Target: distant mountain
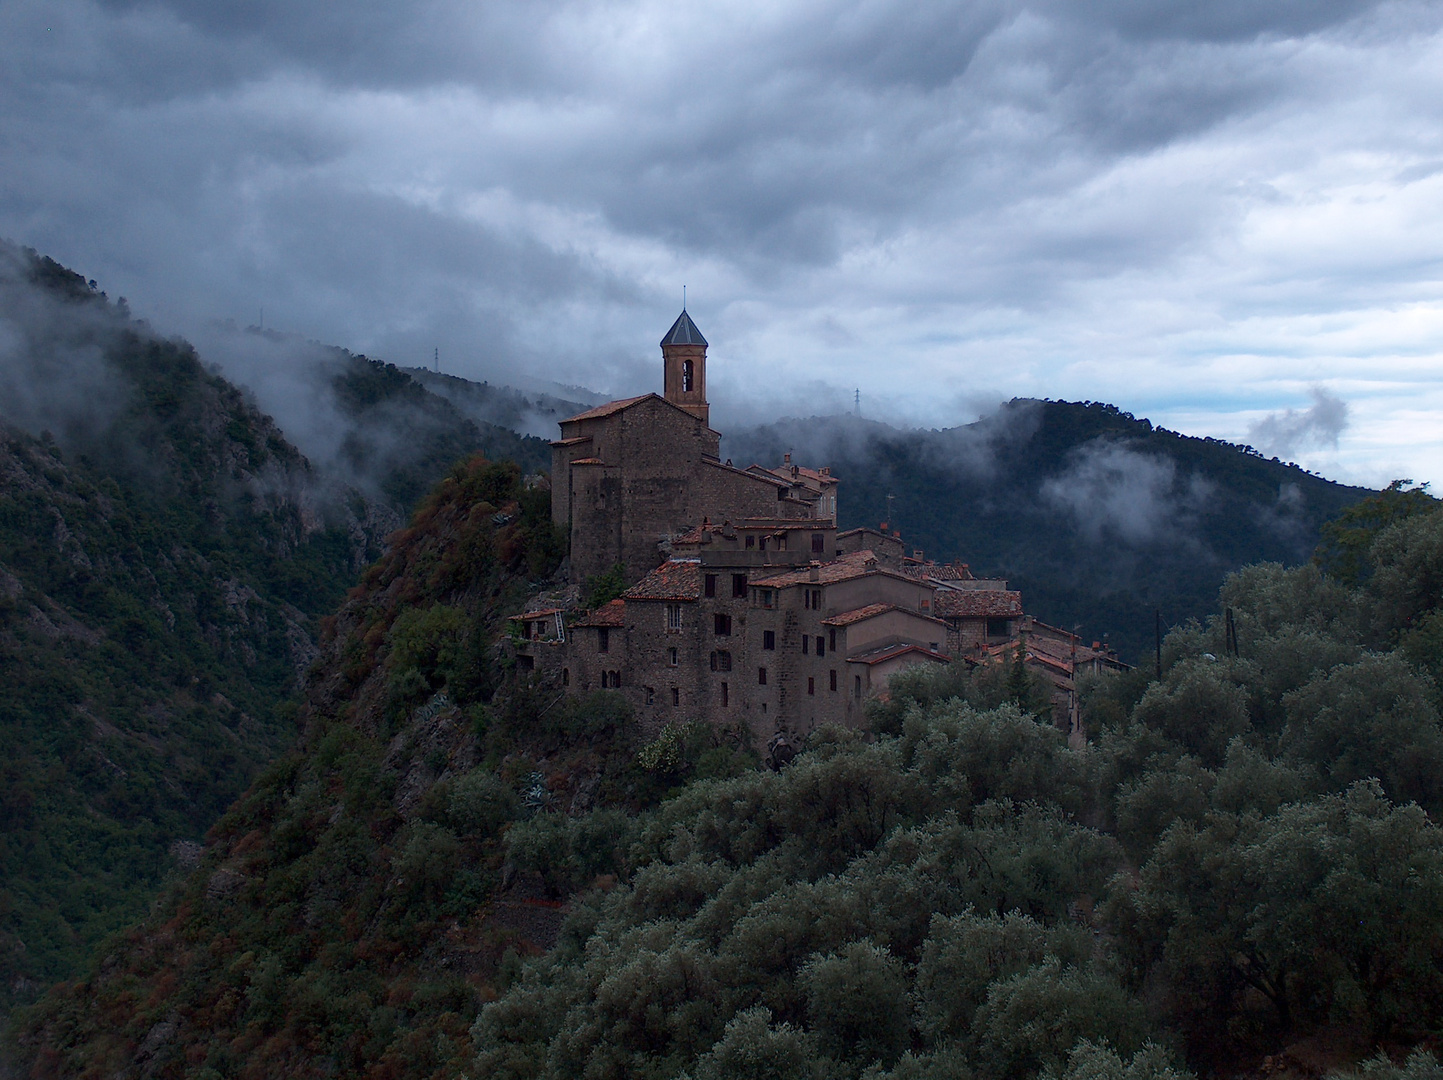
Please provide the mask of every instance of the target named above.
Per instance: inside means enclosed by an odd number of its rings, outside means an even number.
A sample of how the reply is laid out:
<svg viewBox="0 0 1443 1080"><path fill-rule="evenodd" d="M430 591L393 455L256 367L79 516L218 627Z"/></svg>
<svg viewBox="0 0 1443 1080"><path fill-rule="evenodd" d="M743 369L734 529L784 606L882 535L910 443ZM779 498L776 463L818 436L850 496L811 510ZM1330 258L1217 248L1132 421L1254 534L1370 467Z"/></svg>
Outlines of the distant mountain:
<svg viewBox="0 0 1443 1080"><path fill-rule="evenodd" d="M1340 485L1233 443L1179 435L1105 404L1016 399L974 424L939 430L904 430L850 416L784 420L725 436L723 452L743 466L754 461L775 466L789 450L802 465L829 465L840 478L839 525L844 528L887 522L930 559L967 561L979 576L1003 576L1022 591L1027 610L1045 621L1110 641L1133 663L1152 654L1155 610L1160 610L1166 627L1210 611L1225 573L1249 563L1271 561L1294 565L1307 560L1318 542L1320 526L1370 491Z"/></svg>

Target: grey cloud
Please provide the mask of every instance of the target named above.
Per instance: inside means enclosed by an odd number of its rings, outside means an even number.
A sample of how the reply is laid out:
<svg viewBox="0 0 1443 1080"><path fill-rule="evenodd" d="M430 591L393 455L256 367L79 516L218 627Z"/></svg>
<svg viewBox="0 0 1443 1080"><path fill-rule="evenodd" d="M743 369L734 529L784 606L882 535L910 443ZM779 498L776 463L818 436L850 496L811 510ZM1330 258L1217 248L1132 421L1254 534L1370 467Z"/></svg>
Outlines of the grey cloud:
<svg viewBox="0 0 1443 1080"><path fill-rule="evenodd" d="M1247 437L1250 443L1266 454L1287 458L1302 450L1337 446L1339 438L1350 422L1348 404L1319 386L1310 390L1313 405L1305 410L1288 409L1272 413L1250 426Z"/></svg>
<svg viewBox="0 0 1443 1080"><path fill-rule="evenodd" d="M1186 545L1192 543L1186 525L1207 500L1213 490L1211 484L1198 476L1180 477L1173 460L1136 451L1124 443L1097 440L1078 449L1065 473L1043 482L1039 494L1047 502L1071 515L1088 541L1099 544L1113 539L1133 548L1156 544Z"/></svg>

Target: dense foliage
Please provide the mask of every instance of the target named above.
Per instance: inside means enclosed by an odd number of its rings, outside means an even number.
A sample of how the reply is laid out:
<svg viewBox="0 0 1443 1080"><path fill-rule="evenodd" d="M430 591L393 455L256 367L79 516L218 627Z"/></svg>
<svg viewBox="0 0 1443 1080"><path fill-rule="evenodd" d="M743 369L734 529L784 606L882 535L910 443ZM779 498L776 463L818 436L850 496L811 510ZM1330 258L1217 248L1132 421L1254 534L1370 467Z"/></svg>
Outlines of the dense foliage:
<svg viewBox="0 0 1443 1080"><path fill-rule="evenodd" d="M841 481L838 510L841 527L875 526L887 518L911 548L922 548L931 559L967 561L979 575L1004 577L1023 592L1027 612L1095 640L1107 636L1129 662L1141 662L1152 654L1155 610L1169 627L1209 612L1225 574L1254 562L1271 561L1294 566L1310 557L1322 525L1368 494L1228 442L1179 435L1102 403L1015 400L974 424L942 430L905 430L846 416L785 420L751 430L727 433L725 454L742 463L778 464L787 450L811 465L829 465Z"/></svg>
<svg viewBox="0 0 1443 1080"><path fill-rule="evenodd" d="M1079 750L1028 708L1029 685L942 669L900 677L873 710L873 734L825 729L783 770L760 771L745 746L692 724L643 740L614 695L572 699L507 671L499 621L562 554L539 492L525 489L516 469L477 462L453 472L343 608L307 689L305 745L268 772L211 832L203 868L168 894L155 916L105 953L85 980L57 991L27 1017L21 1038L35 1075L301 1075L565 1077L1170 1077L1245 1069L1309 1039L1336 1068L1428 1043L1443 1023L1443 836L1433 819L1443 802L1437 639L1428 632L1443 607L1443 514L1427 503L1372 536L1365 584L1342 583L1316 567L1252 566L1227 578L1219 598L1237 630L1234 651L1221 614L1168 635L1161 680L1144 671L1097 679L1085 696L1090 745ZM1426 1077L1437 1067L1425 1053L1357 1066L1364 1075Z"/></svg>

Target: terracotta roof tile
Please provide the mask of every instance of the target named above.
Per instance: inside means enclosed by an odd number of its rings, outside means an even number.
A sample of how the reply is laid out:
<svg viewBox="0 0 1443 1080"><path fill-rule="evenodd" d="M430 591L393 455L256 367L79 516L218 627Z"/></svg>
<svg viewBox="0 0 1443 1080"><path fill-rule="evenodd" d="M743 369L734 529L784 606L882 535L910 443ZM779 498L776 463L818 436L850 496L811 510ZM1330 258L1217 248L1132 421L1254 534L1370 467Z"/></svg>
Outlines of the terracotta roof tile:
<svg viewBox="0 0 1443 1080"><path fill-rule="evenodd" d="M597 609L584 618L574 623L573 627L589 627L612 628L624 626L625 602L621 599L616 599Z"/></svg>
<svg viewBox="0 0 1443 1080"><path fill-rule="evenodd" d="M601 458L593 457L575 459L569 463L572 465L604 465L605 463Z"/></svg>
<svg viewBox="0 0 1443 1080"><path fill-rule="evenodd" d="M888 611L899 610L897 605L885 603L876 603L836 615L823 620L823 625L834 626L847 626L873 617Z"/></svg>
<svg viewBox="0 0 1443 1080"><path fill-rule="evenodd" d="M952 658L946 654L913 643L896 643L848 657L846 662L873 665L891 659L909 652L915 652L932 660L945 663L950 662Z"/></svg>
<svg viewBox="0 0 1443 1080"><path fill-rule="evenodd" d="M623 594L623 600L636 601L661 600L694 601L700 598L702 589L702 574L700 562L695 560L674 560L662 564Z"/></svg>
<svg viewBox="0 0 1443 1080"><path fill-rule="evenodd" d="M945 564L923 564L908 562L903 565L902 572L913 577L942 581L974 580L968 565L959 563Z"/></svg>
<svg viewBox="0 0 1443 1080"><path fill-rule="evenodd" d="M782 588L796 585L819 584L830 584L876 573L897 577L904 576L878 565L874 553L863 550L845 554L835 560L816 567L819 575L815 581L811 577L812 567L806 567L750 583L763 587Z"/></svg>
<svg viewBox="0 0 1443 1080"><path fill-rule="evenodd" d="M934 615L945 618L1017 618L1023 615L1021 593L1016 591L970 589L964 590L942 589L936 593L933 603Z"/></svg>
<svg viewBox="0 0 1443 1080"><path fill-rule="evenodd" d="M592 441L592 436L578 436L552 441L550 445L554 447L566 447L586 443Z"/></svg>
<svg viewBox="0 0 1443 1080"><path fill-rule="evenodd" d="M578 421L596 419L612 415L636 404L648 398L657 396L654 394L647 394L630 398L617 400L603 404L561 421L562 424Z"/></svg>
<svg viewBox="0 0 1443 1080"><path fill-rule="evenodd" d="M554 617L562 609L558 608L547 608L528 612L509 617L511 621L529 621Z"/></svg>

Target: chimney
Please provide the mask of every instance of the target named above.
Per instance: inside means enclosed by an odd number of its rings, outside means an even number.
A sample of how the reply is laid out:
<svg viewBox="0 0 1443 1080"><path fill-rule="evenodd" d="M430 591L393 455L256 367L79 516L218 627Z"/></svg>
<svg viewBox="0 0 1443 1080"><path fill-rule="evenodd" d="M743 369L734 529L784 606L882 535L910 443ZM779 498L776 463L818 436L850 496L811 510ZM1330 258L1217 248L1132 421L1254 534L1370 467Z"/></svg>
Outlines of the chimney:
<svg viewBox="0 0 1443 1080"><path fill-rule="evenodd" d="M792 456L790 452L784 453L784 465L790 465Z"/></svg>
<svg viewBox="0 0 1443 1080"><path fill-rule="evenodd" d="M814 561L810 567L809 580L813 582L819 582L819 565Z"/></svg>

